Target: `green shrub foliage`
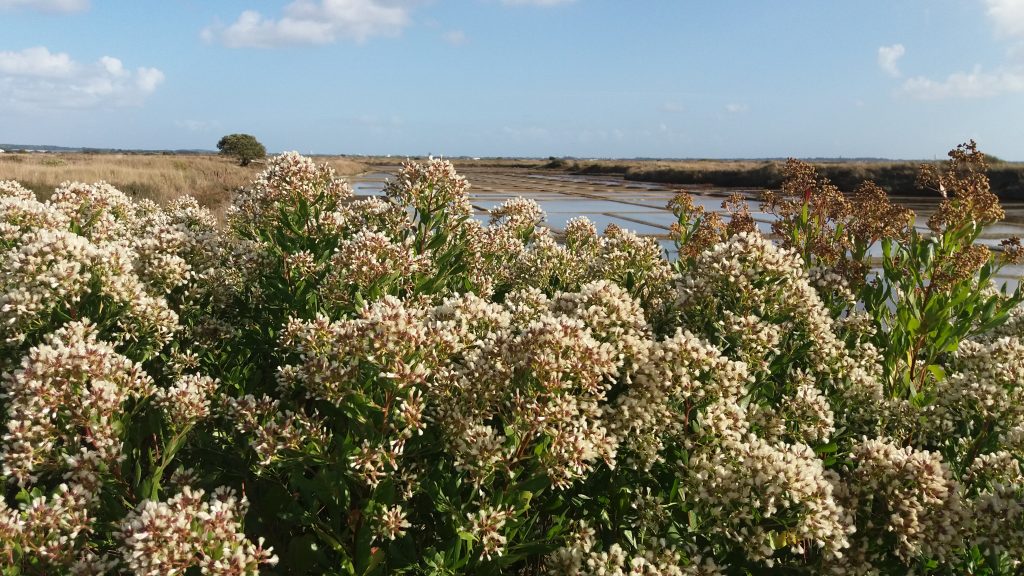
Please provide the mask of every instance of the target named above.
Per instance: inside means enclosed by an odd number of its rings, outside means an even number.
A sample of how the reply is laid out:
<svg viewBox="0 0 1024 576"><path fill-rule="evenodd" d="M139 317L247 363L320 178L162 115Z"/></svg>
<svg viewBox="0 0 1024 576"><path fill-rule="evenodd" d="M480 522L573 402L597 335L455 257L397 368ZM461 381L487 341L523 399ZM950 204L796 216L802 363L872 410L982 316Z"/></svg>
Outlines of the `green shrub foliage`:
<svg viewBox="0 0 1024 576"><path fill-rule="evenodd" d="M726 201L726 216L702 211L684 194L673 200L678 256L667 261L655 241L612 226L601 236L587 219L572 220L556 242L536 202L516 198L493 210L486 225L473 218L465 180L444 160L406 165L380 198L357 199L332 170L291 152L273 159L251 186L239 191L223 225L188 196L163 207L132 199L107 185L66 184L44 203L15 182L0 182L0 478L0 574L18 574L524 574L1020 574L1024 552L1024 297L992 284L999 267L1022 258L1019 240L1010 238L995 252L977 242L982 229L1003 217L985 176L984 158L970 143L953 151L946 169L923 172L921 182L944 196L926 231L871 183L846 196L801 162L787 165L785 186L763 198L763 209L776 215L775 242L759 233L742 198Z"/></svg>

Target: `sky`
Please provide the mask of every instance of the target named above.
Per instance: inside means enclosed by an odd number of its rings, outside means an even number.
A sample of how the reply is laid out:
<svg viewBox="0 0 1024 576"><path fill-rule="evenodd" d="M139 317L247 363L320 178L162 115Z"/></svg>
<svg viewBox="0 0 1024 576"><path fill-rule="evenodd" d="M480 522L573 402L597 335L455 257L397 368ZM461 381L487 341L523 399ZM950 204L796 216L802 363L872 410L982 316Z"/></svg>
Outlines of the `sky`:
<svg viewBox="0 0 1024 576"><path fill-rule="evenodd" d="M252 133L272 151L377 155L641 157L690 158L838 157L936 158L968 138L1002 159L1024 161L1024 0L0 0L0 142L65 146L158 149L213 149L221 135Z"/></svg>

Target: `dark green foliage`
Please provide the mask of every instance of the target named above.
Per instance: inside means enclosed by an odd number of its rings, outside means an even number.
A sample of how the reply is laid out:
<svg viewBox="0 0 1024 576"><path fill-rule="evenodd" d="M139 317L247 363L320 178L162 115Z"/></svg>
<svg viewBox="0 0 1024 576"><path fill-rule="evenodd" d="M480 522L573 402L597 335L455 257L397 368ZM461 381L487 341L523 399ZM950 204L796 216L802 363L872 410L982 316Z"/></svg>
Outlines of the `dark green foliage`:
<svg viewBox="0 0 1024 576"><path fill-rule="evenodd" d="M254 136L247 134L230 134L221 138L217 145L217 147L221 154L237 158L241 166L247 166L254 160L263 159L266 155L266 148Z"/></svg>

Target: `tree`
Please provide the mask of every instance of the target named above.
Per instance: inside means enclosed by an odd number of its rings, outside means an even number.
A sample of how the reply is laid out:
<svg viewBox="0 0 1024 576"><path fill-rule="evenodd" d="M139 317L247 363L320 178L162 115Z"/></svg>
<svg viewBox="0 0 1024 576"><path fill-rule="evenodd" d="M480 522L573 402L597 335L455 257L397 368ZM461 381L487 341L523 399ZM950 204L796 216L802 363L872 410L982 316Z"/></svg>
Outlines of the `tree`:
<svg viewBox="0 0 1024 576"><path fill-rule="evenodd" d="M231 156L237 158L242 166L247 166L252 160L265 158L266 154L266 149L254 136L247 134L230 134L221 138L217 145L218 149L222 155Z"/></svg>

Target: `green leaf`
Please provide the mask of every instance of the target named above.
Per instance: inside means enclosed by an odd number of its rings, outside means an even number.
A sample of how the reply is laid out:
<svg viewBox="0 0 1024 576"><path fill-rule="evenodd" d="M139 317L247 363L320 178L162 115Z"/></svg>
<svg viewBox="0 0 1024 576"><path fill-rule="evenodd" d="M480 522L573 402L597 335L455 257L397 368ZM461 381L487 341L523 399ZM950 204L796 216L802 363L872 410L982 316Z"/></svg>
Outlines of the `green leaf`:
<svg viewBox="0 0 1024 576"><path fill-rule="evenodd" d="M838 446L835 442L831 442L814 448L815 453L819 455L830 454L834 453L838 450Z"/></svg>
<svg viewBox="0 0 1024 576"><path fill-rule="evenodd" d="M936 381L941 381L945 380L946 376L946 371L942 366L935 364L930 364L927 368L932 374ZM948 351L953 351L951 350L945 350Z"/></svg>
<svg viewBox="0 0 1024 576"><path fill-rule="evenodd" d="M363 572L364 576L374 573L376 569L382 565L386 557L384 549L378 548L371 556L368 564L366 568Z"/></svg>

